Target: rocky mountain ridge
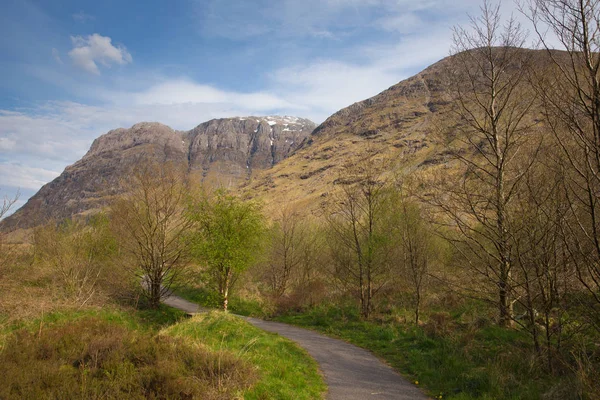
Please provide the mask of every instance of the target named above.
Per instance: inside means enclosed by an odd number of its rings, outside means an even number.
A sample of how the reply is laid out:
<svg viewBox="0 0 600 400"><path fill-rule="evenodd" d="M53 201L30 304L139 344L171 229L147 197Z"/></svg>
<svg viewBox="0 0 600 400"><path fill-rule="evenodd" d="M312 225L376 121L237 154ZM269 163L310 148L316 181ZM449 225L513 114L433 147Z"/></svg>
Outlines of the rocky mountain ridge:
<svg viewBox="0 0 600 400"><path fill-rule="evenodd" d="M316 126L311 120L286 116L256 117L252 116L209 120L188 131L178 131L157 122L141 122L127 129L123 128L112 130L96 139L84 157L72 165L67 167L59 177L44 186L20 209L1 223L5 229L28 228L50 219L62 219L102 208L115 196L127 189L123 185L123 179L136 164L149 160L161 162L173 162L186 167L192 179L215 186L232 188L247 180L257 171L270 168L293 153L306 139Z"/></svg>
<svg viewBox="0 0 600 400"><path fill-rule="evenodd" d="M417 174L454 174L447 142L453 132L464 124L454 110L456 103L448 89L448 72L456 67L453 57L446 57L414 76L400 82L375 96L338 111L316 128L310 121L291 117L242 117L208 121L187 132L178 132L163 126L147 129L140 123L127 130L112 131L97 140L84 158L70 167L56 180L45 186L15 216L31 220L27 210L62 210L49 215L53 217L64 217L100 207L121 190L116 183L125 169L121 164L130 165L150 153L155 160L175 160L185 164L191 172L199 174L199 180L214 185L235 188L246 197L262 199L268 213L280 208L282 203L293 203L304 212L320 212L321 206L345 183L344 167L374 156L386 167L390 179ZM544 51L518 49L541 71L548 65L549 55ZM90 169L84 165L91 162L100 173L76 176ZM142 137L134 132L150 130L149 134ZM76 185L65 184L64 180L78 180ZM562 57L561 52L551 54L554 59ZM81 190L80 196L73 196L73 190Z"/></svg>

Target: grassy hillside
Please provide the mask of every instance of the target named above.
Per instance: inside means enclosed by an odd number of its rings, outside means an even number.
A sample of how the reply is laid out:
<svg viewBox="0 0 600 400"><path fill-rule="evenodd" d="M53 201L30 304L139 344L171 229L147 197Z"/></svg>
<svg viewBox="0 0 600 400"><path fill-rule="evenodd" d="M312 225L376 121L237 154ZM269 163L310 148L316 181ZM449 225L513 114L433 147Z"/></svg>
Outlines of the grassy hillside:
<svg viewBox="0 0 600 400"><path fill-rule="evenodd" d="M320 399L325 387L314 360L290 341L256 329L239 318L221 313L212 313L187 320L181 312L165 307L155 311L143 311L112 309L71 312L56 312L34 321L22 321L3 330L0 354L0 373L4 377L0 395L3 399L32 398L126 398L281 399Z"/></svg>

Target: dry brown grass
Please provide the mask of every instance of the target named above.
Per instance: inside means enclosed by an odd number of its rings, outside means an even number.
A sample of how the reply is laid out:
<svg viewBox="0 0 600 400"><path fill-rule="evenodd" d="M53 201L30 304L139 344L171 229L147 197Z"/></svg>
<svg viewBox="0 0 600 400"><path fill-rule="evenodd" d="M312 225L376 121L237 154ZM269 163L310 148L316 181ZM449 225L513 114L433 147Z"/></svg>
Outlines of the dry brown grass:
<svg viewBox="0 0 600 400"><path fill-rule="evenodd" d="M95 317L89 317L57 326L31 331L23 329L12 335L0 356L0 374L4 383L0 386L0 399L41 398L96 399L102 398L160 399L226 399L239 397L242 390L249 387L256 377L252 367L229 352L213 352L181 338L174 338L162 335L154 336L146 331L131 330L124 326Z"/></svg>

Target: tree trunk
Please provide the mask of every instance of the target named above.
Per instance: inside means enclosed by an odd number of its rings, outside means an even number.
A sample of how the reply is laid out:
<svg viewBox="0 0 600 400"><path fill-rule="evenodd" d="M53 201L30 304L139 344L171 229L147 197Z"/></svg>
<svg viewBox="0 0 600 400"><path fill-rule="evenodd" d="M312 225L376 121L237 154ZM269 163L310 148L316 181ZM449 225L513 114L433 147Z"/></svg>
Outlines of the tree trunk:
<svg viewBox="0 0 600 400"><path fill-rule="evenodd" d="M224 311L228 311L228 299L229 289L231 282L231 280L232 272L230 268L227 268L222 290L223 305L223 309Z"/></svg>
<svg viewBox="0 0 600 400"><path fill-rule="evenodd" d="M415 326L418 326L419 322L420 302L420 289L417 288L416 292L415 303Z"/></svg>
<svg viewBox="0 0 600 400"><path fill-rule="evenodd" d="M161 296L161 287L160 282L149 282L150 286L151 286L150 290L149 307L152 309L158 309L160 304Z"/></svg>
<svg viewBox="0 0 600 400"><path fill-rule="evenodd" d="M508 277L503 273L498 284L499 286L499 326L503 327L507 327L511 326L513 321L512 316L512 304L510 301L508 286Z"/></svg>

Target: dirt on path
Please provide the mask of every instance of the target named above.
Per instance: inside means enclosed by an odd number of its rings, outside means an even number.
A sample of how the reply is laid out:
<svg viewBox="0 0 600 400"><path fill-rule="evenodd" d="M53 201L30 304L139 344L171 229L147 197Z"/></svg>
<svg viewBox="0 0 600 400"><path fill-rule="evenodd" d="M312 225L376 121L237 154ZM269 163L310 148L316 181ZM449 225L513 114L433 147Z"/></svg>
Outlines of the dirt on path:
<svg viewBox="0 0 600 400"><path fill-rule="evenodd" d="M363 400L370 399L393 400L428 399L419 389L388 366L375 357L372 353L343 341L325 336L309 330L281 323L268 321L247 317L243 317L250 323L261 329L281 335L297 343L309 353L317 362L328 386L328 391L326 396L327 400ZM177 296L172 295L164 299L163 303L191 314L207 311L207 310Z"/></svg>

